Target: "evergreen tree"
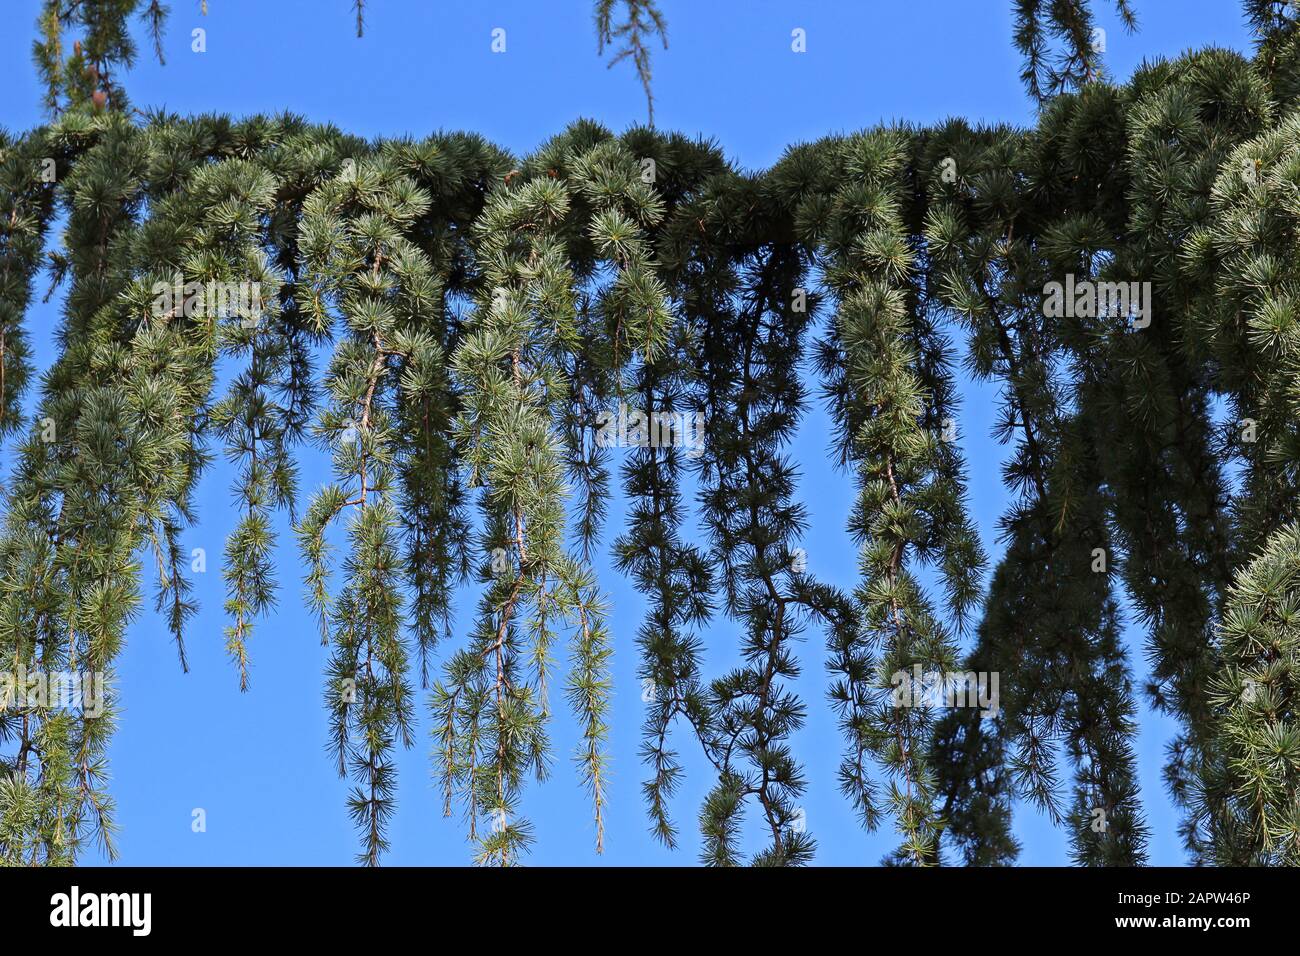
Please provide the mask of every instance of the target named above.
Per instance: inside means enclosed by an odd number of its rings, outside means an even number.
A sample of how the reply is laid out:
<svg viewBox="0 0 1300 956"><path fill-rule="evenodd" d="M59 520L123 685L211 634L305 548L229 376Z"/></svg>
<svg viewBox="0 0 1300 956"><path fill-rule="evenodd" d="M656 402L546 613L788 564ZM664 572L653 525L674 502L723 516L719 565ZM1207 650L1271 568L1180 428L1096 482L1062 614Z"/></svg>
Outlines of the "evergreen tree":
<svg viewBox="0 0 1300 956"><path fill-rule="evenodd" d="M557 681L579 731L573 762L590 799L596 850L605 844L613 651L596 557L605 544L647 602L637 637L649 831L669 848L679 845L685 747L708 767L709 789L695 812L705 864L794 865L817 859L798 803L808 784L798 734L814 702L795 694L811 632L825 640L829 701L845 738L838 783L866 829L888 822L899 834L887 864L1007 865L1018 857L1012 814L1028 800L1066 830L1078 865L1142 865L1150 829L1136 786L1134 674L1145 673L1148 702L1180 723L1165 766L1189 859L1202 864L1295 864L1300 750L1295 709L1300 583L1300 339L1297 328L1300 145L1298 15L1287 3L1246 1L1259 43L1253 58L1213 48L1145 66L1121 86L1100 75L1087 3L1017 3L1026 84L1044 105L1032 129L890 126L794 146L768 171L739 172L715 145L640 127L619 136L583 120L522 158L469 133L369 142L290 116L233 119L132 113L121 79L136 54L127 18L140 13L157 38L165 11L158 3L49 0L35 51L53 120L23 135L0 134L0 435L15 443L0 532L0 675L89 670L109 680L103 714L7 692L0 714L0 860L13 865L76 863L93 843L112 858L115 824L105 756L114 726L114 664L149 583L181 658L195 605L185 565L198 481L219 447L235 466L238 521L224 549L226 644L241 688L256 692L257 622L273 614L287 573L271 564L278 511L298 536L306 596L331 655L323 678L326 718L365 865L382 862L397 794L395 753L416 743L426 706L444 815L461 814L478 863L519 864L533 841L527 782L549 777ZM835 429L833 459L856 489L844 546L856 548L856 587L843 591L809 573L792 439L812 401L824 400ZM1008 502L992 572L967 509L957 367L998 388ZM633 62L650 96L649 38L666 30L655 3L596 4L598 40ZM32 400L25 316L43 272L62 299L58 357ZM951 707L923 696L928 674L971 695L980 676L1001 678L996 705ZM304 503L295 458L309 438L331 455L332 479ZM626 527L604 534L615 476L630 504ZM474 626L457 634L454 602L463 588L478 596ZM1125 604L1146 647L1142 666L1121 642ZM218 394L218 363L234 370Z"/></svg>

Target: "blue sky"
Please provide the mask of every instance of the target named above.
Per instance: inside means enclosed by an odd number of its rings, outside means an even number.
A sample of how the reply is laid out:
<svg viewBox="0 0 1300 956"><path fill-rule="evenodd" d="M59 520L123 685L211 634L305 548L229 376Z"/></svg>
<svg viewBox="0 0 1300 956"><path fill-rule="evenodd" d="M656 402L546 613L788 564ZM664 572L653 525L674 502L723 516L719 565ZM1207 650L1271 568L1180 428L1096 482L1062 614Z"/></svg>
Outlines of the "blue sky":
<svg viewBox="0 0 1300 956"><path fill-rule="evenodd" d="M645 99L628 63L609 71L596 53L590 0L497 0L477 3L371 2L364 40L355 38L349 0L212 0L204 18L196 0L174 0L165 47L166 67L143 53L127 84L134 102L184 114L290 112L364 136L425 135L438 130L472 130L521 155L581 116L620 131L645 119ZM199 490L201 524L187 533L187 546L208 551L209 571L194 578L202 610L186 635L191 672L182 675L165 625L148 609L133 623L119 664L122 713L111 755L123 864L350 864L359 845L345 810L346 785L327 758L321 675L327 652L302 604L295 541L281 524L280 606L252 637L252 687L245 695L224 652L220 554L233 524L231 470L218 458ZM1019 59L1011 44L1011 0L662 0L671 47L654 53L657 126L712 138L743 168L771 166L791 144L898 120L929 124L956 115L972 121L1030 123L1034 111L1019 82ZM536 864L693 864L699 844L694 819L711 778L694 765L673 806L683 845L670 852L649 838L639 787L644 773L637 756L642 718L634 637L645 604L603 559L599 571L612 608L614 648L613 777L604 856L596 856L588 803L567 758L577 734L562 716L552 733L557 755L552 778L524 795L538 840L528 862ZM802 802L821 864L876 864L897 842L891 826L863 834L834 782L842 742L827 704L823 641L810 629L800 650L809 720L793 742L811 784ZM1135 0L1141 30L1126 35L1105 9L1099 11L1112 76L1126 79L1140 62L1210 45L1249 50L1239 4L1222 0ZM811 523L805 542L810 573L848 588L855 580L853 549L843 530L852 499L851 480L828 467L829 420L813 406L792 449ZM430 768L427 712L422 710L419 741L400 757L400 795L386 864L460 864L471 859L459 819L443 819ZM998 553L995 525L1008 500L999 475L1006 450L992 441L996 391L966 382L959 430L969 461L971 506L989 552ZM8 0L0 43L0 126L19 131L40 123L40 94L29 55L39 0ZM1142 706L1139 779L1152 831L1151 862L1182 864L1175 819L1160 782L1163 748L1175 728ZM1026 865L1067 863L1067 836L1028 808L1020 808L1015 821ZM734 660L738 631L730 622L716 620L706 635L705 675L715 676ZM27 316L41 368L53 361L58 297ZM326 460L313 449L303 449L303 497L326 478ZM1144 677L1143 635L1128 632L1136 687ZM605 541L622 527L623 506L615 493ZM190 30L206 29L207 52L192 53ZM806 30L807 54L790 52L794 28ZM506 30L507 53L491 53L492 30ZM191 832L193 809L206 811L207 832ZM474 593L465 591L458 607L472 612ZM678 749L689 756L693 742L683 733Z"/></svg>

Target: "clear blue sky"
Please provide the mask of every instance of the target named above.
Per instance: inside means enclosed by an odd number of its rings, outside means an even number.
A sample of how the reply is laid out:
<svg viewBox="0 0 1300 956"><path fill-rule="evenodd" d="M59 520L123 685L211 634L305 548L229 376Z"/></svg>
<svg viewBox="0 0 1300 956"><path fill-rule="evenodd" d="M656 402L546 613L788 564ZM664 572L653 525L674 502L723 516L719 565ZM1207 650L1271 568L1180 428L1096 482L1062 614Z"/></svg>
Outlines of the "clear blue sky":
<svg viewBox="0 0 1300 956"><path fill-rule="evenodd" d="M579 117L590 117L617 131L645 119L644 95L627 63L608 71L596 54L590 0L495 0L491 3L371 0L365 39L356 39L348 0L209 0L210 15L201 18L198 0L174 0L162 68L145 53L127 81L134 103L189 114L291 111L363 136L425 135L438 130L474 130L520 155ZM165 625L147 609L133 625L119 663L122 715L111 755L123 864L351 864L359 844L345 810L346 785L327 759L321 673L327 655L302 604L298 557L291 534L281 525L280 607L252 638L252 688L244 695L224 651L220 555L233 522L230 469L219 459L200 486L201 524L187 533L187 546L207 549L209 572L194 577L203 610L186 635L192 673L182 675ZM768 167L792 144L897 119L929 124L950 117L1028 124L1034 114L1018 80L1019 60L1011 45L1011 0L663 0L671 48L655 51L656 122L660 128L713 137L744 168ZM637 756L642 718L634 637L645 604L602 559L601 578L611 601L614 646L613 779L604 857L596 856L587 800L567 759L577 735L562 715L554 730L557 759L552 777L523 798L538 840L528 862L536 864L694 864L697 810L711 778L694 765L673 808L684 839L674 854L649 838L639 785L645 774ZM810 629L801 647L809 720L793 742L811 784L802 802L821 864L875 864L897 841L891 825L864 835L835 786L841 739L827 704L822 636ZM1235 0L1135 0L1142 29L1130 37L1101 9L1111 75L1124 80L1140 62L1213 44L1248 51L1249 41ZM843 530L852 495L851 481L826 465L830 422L813 407L793 449L812 523L805 542L811 573L847 588L855 582L853 550ZM387 864L463 864L471 857L459 819L443 819L430 768L427 712L422 708L418 746L400 756L400 795ZM1006 450L992 442L995 392L965 382L960 431L969 459L971 503L987 549L997 554L996 523L1008 500L998 476ZM38 90L30 57L38 0L8 0L0 36L0 125L19 131L41 122ZM1153 833L1152 863L1184 862L1159 772L1173 724L1148 712L1143 702L1139 746L1141 791ZM1026 865L1067 863L1067 836L1025 807L1015 816ZM738 629L723 620L706 633L705 675L716 676L734 659ZM42 369L53 360L58 299L28 315ZM303 495L326 478L326 462L315 450L303 450ZM1129 631L1130 656L1139 688L1145 672L1141 633ZM615 494L606 541L622 527L622 504ZM807 30L807 54L790 52L791 29ZM190 30L207 30L207 53L190 52ZM491 30L507 30L507 53L491 53ZM206 809L207 833L191 832L192 809ZM474 594L466 591L459 607L472 611ZM699 749L681 734L683 755Z"/></svg>

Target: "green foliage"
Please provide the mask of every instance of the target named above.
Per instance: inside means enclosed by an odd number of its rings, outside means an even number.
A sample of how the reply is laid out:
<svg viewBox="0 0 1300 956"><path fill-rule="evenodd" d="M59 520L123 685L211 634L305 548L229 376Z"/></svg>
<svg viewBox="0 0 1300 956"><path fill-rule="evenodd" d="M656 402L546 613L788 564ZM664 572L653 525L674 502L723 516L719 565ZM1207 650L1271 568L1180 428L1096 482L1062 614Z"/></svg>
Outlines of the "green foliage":
<svg viewBox="0 0 1300 956"><path fill-rule="evenodd" d="M1297 696L1296 665L1300 642L1300 535L1293 524L1272 535L1263 551L1239 574L1219 633L1223 667L1214 684L1211 697L1218 715L1214 760L1202 783L1206 806L1211 810L1206 825L1215 861L1223 865L1291 866L1300 863L1300 818L1297 812L1297 787L1300 782L1300 737L1297 732Z"/></svg>
<svg viewBox="0 0 1300 956"><path fill-rule="evenodd" d="M521 160L467 133L368 143L293 117L129 117L114 71L134 55L120 19L136 9L48 3L38 52L58 119L19 138L0 133L0 436L17 436L0 537L0 676L75 669L105 676L103 713L9 697L0 710L0 860L12 865L75 863L93 843L112 857L115 827L105 758L114 723L113 665L150 580L184 668L186 625L196 610L185 568L196 484L218 445L234 465L238 522L225 547L226 645L245 690L256 660L255 622L273 613L281 574L271 564L277 513L291 520L302 555L305 597L331 650L323 681L326 721L365 864L381 863L396 802L396 751L413 746L427 705L443 814L462 816L477 863L522 863L536 835L527 812L529 784L551 774L556 685L577 726L573 758L602 850L608 798L612 644L595 563L612 495L626 496L628 521L613 538L613 559L646 600L637 638L649 831L675 848L683 781L693 761L711 778L696 815L705 864L797 865L816 858L800 803L808 781L797 747L812 702L795 693L810 631L825 640L829 701L845 739L838 783L865 828L896 827L892 865L1013 864L1012 812L1029 800L1065 829L1078 865L1141 865L1150 833L1135 782L1135 665L1120 638L1125 605L1145 643L1148 702L1180 723L1165 770L1192 861L1273 866L1297 861L1295 682L1300 593L1300 263L1300 121L1292 12L1249 1L1258 55L1209 50L1145 66L1123 87L1097 80L1085 5L1021 3L1030 89L1051 94L1033 128L887 127L795 146L770 170L740 173L715 145L639 127L620 135L581 121ZM807 521L789 448L816 389L831 415L834 461L851 476L858 585L848 593L815 578L800 543ZM1001 547L991 570L969 515L955 381L958 364L999 391L997 438L1008 445ZM62 299L58 354L25 421L31 366L22 322L43 269ZM994 707L910 701L918 674L1001 678ZM597 10L601 42L623 42L648 85L637 37L663 25L653 5L631 5L621 28L610 2ZM1136 283L1129 307L1049 307L1049 288ZM297 449L310 438L331 455L332 478L299 509ZM478 594L474 625L456 634L454 600L463 587ZM65 70L63 30L88 30L77 69ZM1042 30L1066 43L1065 60L1051 63ZM62 244L47 253L48 226L63 220Z"/></svg>
<svg viewBox="0 0 1300 956"><path fill-rule="evenodd" d="M632 61L646 95L649 125L654 126L654 100L651 86L652 78L650 45L656 34L667 50L666 22L655 0L596 0L595 19L598 43L598 52L603 53L606 46L616 46L608 64L610 68L628 58ZM623 7L623 20L615 22L615 7Z"/></svg>
<svg viewBox="0 0 1300 956"><path fill-rule="evenodd" d="M40 78L45 88L45 106L52 114L69 107L91 105L125 113L131 107L116 73L130 69L137 56L137 47L131 35L130 17L137 12L146 23L159 61L163 60L161 40L167 9L157 0L149 0L147 5L141 0L44 0L38 20L39 39L33 43L33 58ZM71 43L64 47L70 35Z"/></svg>
<svg viewBox="0 0 1300 956"><path fill-rule="evenodd" d="M1015 0L1015 18L1014 42L1024 61L1021 77L1030 95L1042 102L1063 92L1078 88L1102 76L1103 35L1095 32L1092 10L1088 0ZM1129 0L1114 0L1116 13L1125 29L1131 32L1136 29L1137 19Z"/></svg>

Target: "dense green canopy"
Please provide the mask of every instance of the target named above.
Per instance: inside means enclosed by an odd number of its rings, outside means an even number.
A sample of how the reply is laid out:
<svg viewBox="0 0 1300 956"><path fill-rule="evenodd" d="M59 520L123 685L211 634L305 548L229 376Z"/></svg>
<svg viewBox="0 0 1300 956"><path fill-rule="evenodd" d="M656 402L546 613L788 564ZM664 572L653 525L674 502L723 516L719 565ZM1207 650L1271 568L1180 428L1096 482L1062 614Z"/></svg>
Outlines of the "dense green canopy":
<svg viewBox="0 0 1300 956"><path fill-rule="evenodd" d="M1013 863L1012 803L1031 798L1069 832L1080 864L1141 864L1148 830L1134 778L1134 670L1150 671L1147 697L1181 724L1166 767L1193 860L1227 864L1300 863L1300 515L1300 101L1296 21L1285 5L1250 1L1261 44L1254 59L1214 48L1145 67L1121 87L1087 76L1046 102L1035 128L891 127L794 146L771 170L743 174L714 145L639 127L620 135L581 121L522 159L468 133L372 143L291 117L133 117L82 96L46 127L0 139L0 433L21 437L0 531L0 653L10 669L111 671L127 626L151 590L181 653L192 605L183 532L196 520L195 483L216 449L238 461L241 521L225 552L229 652L244 683L258 620L274 612L273 513L288 511L299 538L306 592L332 651L323 698L365 863L380 862L395 791L393 750L414 744L417 709L429 708L447 813L462 813L479 862L516 863L529 846L527 782L545 768L555 680L583 730L577 764L602 838L610 647L593 557L613 483L634 503L614 546L617 565L647 597L639 674L652 689L644 731L645 799L654 837L677 841L682 747L698 748L716 779L699 815L706 863L792 864L812 860L816 842L796 811L806 780L790 740L812 705L793 694L798 634L822 635L845 745L839 783L867 827L897 826L896 863ZM90 840L112 847L112 800L102 780L113 716L13 705L0 712L0 858L11 864L74 862ZM810 576L797 547L806 520L786 447L811 401L802 370L811 368L838 429L837 459L858 491L849 527L861 583L849 594ZM953 431L958 365L1001 386L1001 438L1014 447L1004 478L1013 495L992 577L965 505L963 450ZM65 284L59 358L43 379L34 422L22 414L32 370L22 321L42 269ZM616 476L598 423L618 405L702 421L699 446L642 441ZM999 674L999 709L897 706L897 673ZM335 480L306 500L295 478L295 446L309 439L331 450ZM709 661L713 622L742 624L741 665L722 674ZM1120 646L1118 604L1126 597L1146 628L1148 665L1139 669ZM452 628L452 596L466 579L480 585L477 625L466 635ZM742 814L761 822L765 846L747 855ZM208 288L246 290L235 306L214 306ZM46 255L47 229L65 218L60 248ZM219 394L217 361L242 369Z"/></svg>

